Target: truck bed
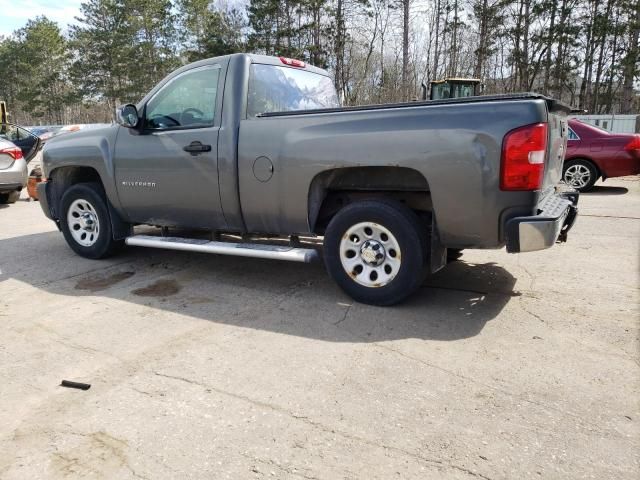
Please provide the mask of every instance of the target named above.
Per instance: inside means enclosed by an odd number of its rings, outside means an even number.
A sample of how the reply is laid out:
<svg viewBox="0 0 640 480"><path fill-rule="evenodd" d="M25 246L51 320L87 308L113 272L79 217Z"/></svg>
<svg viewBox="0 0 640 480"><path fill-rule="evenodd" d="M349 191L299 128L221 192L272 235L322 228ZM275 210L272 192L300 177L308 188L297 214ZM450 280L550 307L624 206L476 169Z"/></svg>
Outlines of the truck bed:
<svg viewBox="0 0 640 480"><path fill-rule="evenodd" d="M257 116L261 118L273 117L305 115L323 113L358 112L356 111L380 110L402 108L412 108L424 106L429 106L459 104L463 104L530 99L542 99L546 101L548 110L551 112L563 111L567 114L571 112L571 107L557 100L535 92L525 92L523 93L500 94L494 95L480 96L435 100L423 100L410 102L379 104L333 108L264 113Z"/></svg>
<svg viewBox="0 0 640 480"><path fill-rule="evenodd" d="M563 151L566 138L566 115L571 111L568 106L538 93L514 94L390 104L271 113L240 122L238 149L238 177L243 219L248 231L306 233L314 230L316 207L328 192L339 190L358 190L395 189L391 170L384 174L386 179L374 179L370 168L403 168L420 174L424 180L422 188L437 219L439 233L444 244L452 248L497 248L505 244L504 225L508 218L533 214L539 201L551 192L560 179ZM499 184L501 164L502 142L506 134L516 128L544 122L549 125L548 153L545 159L544 182L539 190L521 191L502 191ZM336 186L331 173L340 169L354 169L363 180L349 180ZM255 178L256 158L271 168L266 182ZM413 183L407 183L400 190L415 189Z"/></svg>

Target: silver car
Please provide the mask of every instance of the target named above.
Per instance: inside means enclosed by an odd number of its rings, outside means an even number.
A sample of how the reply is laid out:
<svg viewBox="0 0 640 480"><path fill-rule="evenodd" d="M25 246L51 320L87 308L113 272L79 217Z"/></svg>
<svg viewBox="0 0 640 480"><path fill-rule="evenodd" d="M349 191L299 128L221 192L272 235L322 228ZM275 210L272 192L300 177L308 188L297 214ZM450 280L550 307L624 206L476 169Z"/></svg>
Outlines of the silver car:
<svg viewBox="0 0 640 480"><path fill-rule="evenodd" d="M26 186L28 177L27 164L35 155L38 151L40 146L40 140L35 136L22 127L10 124L0 124L0 204L7 203L13 203L18 200L21 190Z"/></svg>

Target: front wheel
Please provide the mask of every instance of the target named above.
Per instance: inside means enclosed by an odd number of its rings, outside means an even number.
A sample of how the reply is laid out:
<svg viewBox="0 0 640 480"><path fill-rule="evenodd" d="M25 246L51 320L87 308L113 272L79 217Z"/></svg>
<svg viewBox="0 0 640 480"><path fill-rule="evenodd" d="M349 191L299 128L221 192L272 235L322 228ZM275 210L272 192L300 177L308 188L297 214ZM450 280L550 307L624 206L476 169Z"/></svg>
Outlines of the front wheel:
<svg viewBox="0 0 640 480"><path fill-rule="evenodd" d="M564 165L563 172L563 179L566 184L581 192L585 192L591 190L598 177L597 171L594 165L590 161L579 159L569 161Z"/></svg>
<svg viewBox="0 0 640 480"><path fill-rule="evenodd" d="M101 185L94 183L81 183L71 186L64 194L61 201L62 211L60 225L65 239L72 250L83 257L94 259L104 258L112 254L124 243L113 240L111 224L105 197Z"/></svg>
<svg viewBox="0 0 640 480"><path fill-rule="evenodd" d="M413 211L398 202L374 201L362 201L346 206L333 217L326 230L324 241L324 259L327 270L342 289L358 302L383 306L395 304L403 300L418 289L425 276L427 269L427 227Z"/></svg>

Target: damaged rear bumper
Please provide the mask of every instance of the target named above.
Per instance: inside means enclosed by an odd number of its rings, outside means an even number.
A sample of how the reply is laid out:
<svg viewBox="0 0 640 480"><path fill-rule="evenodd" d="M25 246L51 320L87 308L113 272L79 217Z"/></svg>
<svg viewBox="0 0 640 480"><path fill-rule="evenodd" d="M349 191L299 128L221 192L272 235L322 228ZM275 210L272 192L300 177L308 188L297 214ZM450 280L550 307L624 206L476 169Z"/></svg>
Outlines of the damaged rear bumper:
<svg viewBox="0 0 640 480"><path fill-rule="evenodd" d="M551 194L537 206L537 215L517 217L507 220L505 230L507 252L512 253L535 251L549 248L558 242L566 242L567 234L575 222L577 215L577 206L579 195L576 191Z"/></svg>

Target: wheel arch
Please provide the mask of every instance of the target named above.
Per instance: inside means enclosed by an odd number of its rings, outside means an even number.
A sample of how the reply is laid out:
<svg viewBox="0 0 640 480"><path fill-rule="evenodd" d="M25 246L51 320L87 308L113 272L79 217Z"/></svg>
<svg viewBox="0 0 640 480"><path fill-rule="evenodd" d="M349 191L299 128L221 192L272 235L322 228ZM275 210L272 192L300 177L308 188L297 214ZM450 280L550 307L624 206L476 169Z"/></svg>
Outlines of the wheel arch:
<svg viewBox="0 0 640 480"><path fill-rule="evenodd" d="M357 301L364 303L381 306L392 305L399 302L417 290L429 271L429 242L427 228L409 207L398 202L376 199L353 202L341 210L330 222L324 240L324 261L329 274L344 291ZM361 247L370 248L361 242L370 239L378 244L366 253L366 258ZM382 242L387 242L381 250ZM387 235L386 241L381 235ZM388 275L387 281L382 280ZM374 263L380 259L380 263Z"/></svg>
<svg viewBox="0 0 640 480"><path fill-rule="evenodd" d="M131 234L131 226L127 224L119 213L113 206L106 192L105 185L99 173L95 168L88 166L62 166L52 170L49 174L48 179L50 187L48 190L48 199L52 217L58 224L62 211L61 201L65 191L70 187L79 183L96 183L100 185L105 199L112 227L112 231L114 240L120 240L125 238Z"/></svg>
<svg viewBox="0 0 640 480"><path fill-rule="evenodd" d="M387 198L395 200L405 204L414 211L429 213L433 210L430 193L429 183L422 173L412 168L395 166L369 166L365 167L342 167L325 170L317 174L311 181L308 192L308 221L311 232L322 233L335 213L344 206L355 201L367 199Z"/></svg>

